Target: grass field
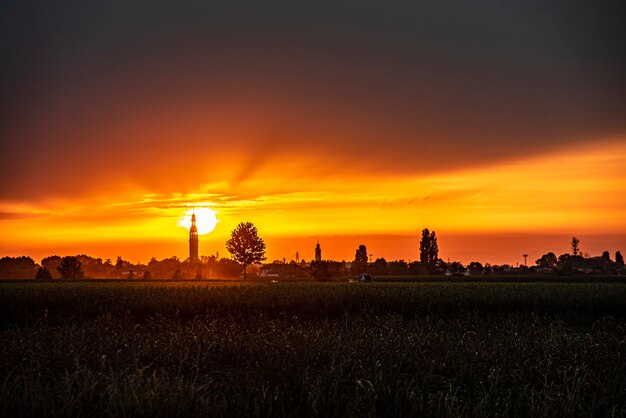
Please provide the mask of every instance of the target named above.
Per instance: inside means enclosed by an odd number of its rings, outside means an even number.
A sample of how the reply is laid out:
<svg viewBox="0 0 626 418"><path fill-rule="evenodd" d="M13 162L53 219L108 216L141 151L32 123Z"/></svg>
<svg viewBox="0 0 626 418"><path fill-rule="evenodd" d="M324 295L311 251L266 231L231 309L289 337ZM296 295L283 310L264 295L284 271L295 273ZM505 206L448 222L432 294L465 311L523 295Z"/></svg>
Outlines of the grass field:
<svg viewBox="0 0 626 418"><path fill-rule="evenodd" d="M5 416L422 416L590 416L626 416L626 284L620 283L289 283L244 285L239 283L65 283L0 283L0 415Z"/></svg>

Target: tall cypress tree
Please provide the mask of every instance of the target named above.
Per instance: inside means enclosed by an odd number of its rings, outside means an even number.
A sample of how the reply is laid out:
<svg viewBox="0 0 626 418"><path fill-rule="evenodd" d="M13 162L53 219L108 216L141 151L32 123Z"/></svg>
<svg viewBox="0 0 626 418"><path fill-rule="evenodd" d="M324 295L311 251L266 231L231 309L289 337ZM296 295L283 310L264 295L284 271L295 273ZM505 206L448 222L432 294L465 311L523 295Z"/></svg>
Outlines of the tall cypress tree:
<svg viewBox="0 0 626 418"><path fill-rule="evenodd" d="M428 264L429 272L432 273L436 270L436 264L438 260L438 246L437 239L435 231L432 231L429 238L428 257Z"/></svg>
<svg viewBox="0 0 626 418"><path fill-rule="evenodd" d="M422 237L420 243L420 262L423 267L425 267L428 265L428 261L430 245L430 233L428 229L424 229L422 232Z"/></svg>
<svg viewBox="0 0 626 418"><path fill-rule="evenodd" d="M353 262L352 273L356 275L366 272L368 263L368 257L367 250L365 245L359 245L359 246L355 253L355 258Z"/></svg>
<svg viewBox="0 0 626 418"><path fill-rule="evenodd" d="M438 248L437 239L435 231L430 232L427 228L422 231L422 237L420 243L420 263L423 268L427 268L430 273L434 273L438 259Z"/></svg>

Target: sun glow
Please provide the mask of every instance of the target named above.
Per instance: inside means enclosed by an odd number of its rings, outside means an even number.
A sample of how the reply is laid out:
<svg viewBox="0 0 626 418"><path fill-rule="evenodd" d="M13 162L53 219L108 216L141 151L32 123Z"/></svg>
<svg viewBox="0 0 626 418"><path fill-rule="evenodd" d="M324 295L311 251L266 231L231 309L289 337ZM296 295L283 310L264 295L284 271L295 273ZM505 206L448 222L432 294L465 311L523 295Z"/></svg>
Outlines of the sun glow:
<svg viewBox="0 0 626 418"><path fill-rule="evenodd" d="M179 225L190 229L191 225L191 217L194 212L196 216L196 225L198 229L198 234L202 235L207 234L213 231L219 221L217 220L216 215L214 211L208 208L197 208L188 210L183 218L179 221Z"/></svg>

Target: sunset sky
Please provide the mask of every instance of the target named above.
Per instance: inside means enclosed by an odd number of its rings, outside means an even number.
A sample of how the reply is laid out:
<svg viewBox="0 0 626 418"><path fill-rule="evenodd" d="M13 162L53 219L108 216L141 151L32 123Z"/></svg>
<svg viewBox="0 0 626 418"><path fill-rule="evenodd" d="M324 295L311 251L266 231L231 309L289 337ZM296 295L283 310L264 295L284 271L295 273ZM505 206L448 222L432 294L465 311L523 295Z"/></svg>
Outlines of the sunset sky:
<svg viewBox="0 0 626 418"><path fill-rule="evenodd" d="M9 2L0 13L0 256L30 255L37 261L46 256L83 253L112 260L119 255L134 262L147 262L151 256L187 258L187 231L180 223L189 209L207 207L215 211L218 222L213 232L200 236L200 253L227 255L224 244L237 222L252 221L268 244L268 259L311 258L318 239L325 258L352 260L357 246L364 243L374 258L416 260L419 256L419 234L424 227L437 231L442 259L520 264L526 252L531 262L547 251L568 252L571 236L578 236L583 253L626 252L626 31L623 24L626 8L624 1L479 1L390 1L166 2L157 0L129 2Z"/></svg>

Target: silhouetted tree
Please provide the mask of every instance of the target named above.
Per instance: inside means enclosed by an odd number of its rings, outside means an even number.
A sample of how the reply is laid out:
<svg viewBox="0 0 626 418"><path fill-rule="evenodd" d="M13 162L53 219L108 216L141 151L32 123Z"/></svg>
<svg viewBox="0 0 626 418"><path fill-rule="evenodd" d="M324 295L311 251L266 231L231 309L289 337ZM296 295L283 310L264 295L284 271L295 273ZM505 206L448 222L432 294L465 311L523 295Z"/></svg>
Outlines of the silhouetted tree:
<svg viewBox="0 0 626 418"><path fill-rule="evenodd" d="M109 277L114 268L111 264L103 263L102 258L96 258L89 256L85 254L80 254L75 256L81 264L84 276L94 278L100 278ZM46 265L42 260L42 265L47 268L52 272L54 272L60 263L60 258L59 262L53 270L49 265Z"/></svg>
<svg viewBox="0 0 626 418"><path fill-rule="evenodd" d="M573 268L574 260L579 256L573 256L568 253L564 253L559 256L558 257L556 265L560 274L570 274L573 272Z"/></svg>
<svg viewBox="0 0 626 418"><path fill-rule="evenodd" d="M330 279L331 275L329 267L328 262L319 260L321 261L312 261L310 265L310 275L314 278L319 281L326 281Z"/></svg>
<svg viewBox="0 0 626 418"><path fill-rule="evenodd" d="M216 264L218 260L216 256L214 255L209 256L201 255L200 258L201 263L207 265L212 266Z"/></svg>
<svg viewBox="0 0 626 418"><path fill-rule="evenodd" d="M143 275L143 279L146 280L150 280L152 279L152 275L150 271L146 270L147 271L144 271Z"/></svg>
<svg viewBox="0 0 626 418"><path fill-rule="evenodd" d="M222 277L239 277L242 267L239 263L229 258L223 258L219 259L215 266L215 271L213 272L213 276Z"/></svg>
<svg viewBox="0 0 626 418"><path fill-rule="evenodd" d="M56 278L60 277L60 274L59 274L57 269L61 262L62 257L61 257L57 255L52 255L54 256L49 256L41 260L41 265L49 270L54 278Z"/></svg>
<svg viewBox="0 0 626 418"><path fill-rule="evenodd" d="M465 268L462 263L458 262L453 262L449 264L448 263L448 268L452 274L459 275L461 275L465 269Z"/></svg>
<svg viewBox="0 0 626 418"><path fill-rule="evenodd" d="M575 259L580 258L579 256L573 256L568 253L564 253L559 256L557 262L556 266L558 269L558 273L562 275L568 275L573 274L573 268Z"/></svg>
<svg viewBox="0 0 626 418"><path fill-rule="evenodd" d="M128 268L132 266L132 263L126 260L123 260L121 256L118 256L116 260L115 268L119 270Z"/></svg>
<svg viewBox="0 0 626 418"><path fill-rule="evenodd" d="M181 269L177 267L173 275L172 279L175 280L179 280L183 278Z"/></svg>
<svg viewBox="0 0 626 418"><path fill-rule="evenodd" d="M82 265L78 258L74 256L67 256L62 258L60 264L57 268L58 272L60 273L62 278L83 278L84 274L82 269Z"/></svg>
<svg viewBox="0 0 626 418"><path fill-rule="evenodd" d="M437 270L438 250L437 238L435 231L430 232L427 228L422 231L422 237L420 243L420 263L432 274Z"/></svg>
<svg viewBox="0 0 626 418"><path fill-rule="evenodd" d="M361 244L357 249L355 253L355 258L352 264L352 274L358 275L366 272L368 261L368 257L367 250L365 245Z"/></svg>
<svg viewBox="0 0 626 418"><path fill-rule="evenodd" d="M181 263L177 257L170 257L159 261L154 258L148 263L148 267L151 273L152 277L157 278L172 278L174 273L175 273L176 269L181 268Z"/></svg>
<svg viewBox="0 0 626 418"><path fill-rule="evenodd" d="M556 255L552 252L549 252L549 253L542 255L542 257L536 260L536 263L538 267L545 268L555 268L557 265L557 259Z"/></svg>
<svg viewBox="0 0 626 418"><path fill-rule="evenodd" d="M448 263L441 259L437 259L434 263L433 273L431 274L443 274L448 267Z"/></svg>
<svg viewBox="0 0 626 418"><path fill-rule="evenodd" d="M408 264L408 274L413 275L417 275L422 274L422 270L426 268L422 267L421 263L417 261L413 261Z"/></svg>
<svg viewBox="0 0 626 418"><path fill-rule="evenodd" d="M578 244L579 244L579 240L575 237L572 237L572 252L574 256L577 256L579 254L580 250Z"/></svg>
<svg viewBox="0 0 626 418"><path fill-rule="evenodd" d="M387 263L388 273L390 275L396 276L409 274L408 273L408 263L403 260L399 260L395 261L391 261Z"/></svg>
<svg viewBox="0 0 626 418"><path fill-rule="evenodd" d="M425 267L428 263L428 257L430 245L430 232L427 228L422 231L422 237L420 243L420 261Z"/></svg>
<svg viewBox="0 0 626 418"><path fill-rule="evenodd" d="M355 259L354 261L358 263L367 263L368 259L367 250L365 245L359 245L355 253Z"/></svg>
<svg viewBox="0 0 626 418"><path fill-rule="evenodd" d="M624 266L624 259L620 251L616 251L615 256L615 261L618 266Z"/></svg>
<svg viewBox="0 0 626 418"><path fill-rule="evenodd" d="M609 251L605 251L602 253L602 257L603 261L608 262L610 262L610 255Z"/></svg>
<svg viewBox="0 0 626 418"><path fill-rule="evenodd" d="M0 259L0 278L5 279L29 279L33 277L37 270L38 266L31 257L24 256L12 257L5 256Z"/></svg>
<svg viewBox="0 0 626 418"><path fill-rule="evenodd" d="M374 261L371 266L371 270L372 274L377 275L387 275L388 273L388 265L387 261L383 258L379 258Z"/></svg>
<svg viewBox="0 0 626 418"><path fill-rule="evenodd" d="M231 238L226 243L226 247L229 252L233 256L234 260L243 265L244 281L248 278L246 269L248 265L260 262L266 259L265 254L266 247L264 241L258 235L257 228L250 222L241 223L232 231Z"/></svg>
<svg viewBox="0 0 626 418"><path fill-rule="evenodd" d="M482 274L484 269L483 268L482 264L479 262L472 262L468 265L468 269L469 269L471 274L474 275L478 275Z"/></svg>
<svg viewBox="0 0 626 418"><path fill-rule="evenodd" d="M432 231L431 233L429 250L428 255L429 253L429 267L432 269L436 268L436 265L439 258L438 257L438 246L437 239L435 231Z"/></svg>
<svg viewBox="0 0 626 418"><path fill-rule="evenodd" d="M35 276L35 280L47 281L52 280L52 275L50 271L46 268L44 267L40 267L37 271L37 272Z"/></svg>

